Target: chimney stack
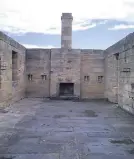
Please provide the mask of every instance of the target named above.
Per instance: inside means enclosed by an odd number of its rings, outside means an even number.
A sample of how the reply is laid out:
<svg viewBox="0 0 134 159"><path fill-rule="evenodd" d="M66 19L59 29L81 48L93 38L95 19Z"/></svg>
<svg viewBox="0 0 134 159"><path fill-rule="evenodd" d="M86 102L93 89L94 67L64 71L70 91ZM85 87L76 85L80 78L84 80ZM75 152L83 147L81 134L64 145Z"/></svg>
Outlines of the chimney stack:
<svg viewBox="0 0 134 159"><path fill-rule="evenodd" d="M62 13L61 20L61 26L62 24L61 29L61 48L70 49L72 48L72 22L73 20L72 13Z"/></svg>

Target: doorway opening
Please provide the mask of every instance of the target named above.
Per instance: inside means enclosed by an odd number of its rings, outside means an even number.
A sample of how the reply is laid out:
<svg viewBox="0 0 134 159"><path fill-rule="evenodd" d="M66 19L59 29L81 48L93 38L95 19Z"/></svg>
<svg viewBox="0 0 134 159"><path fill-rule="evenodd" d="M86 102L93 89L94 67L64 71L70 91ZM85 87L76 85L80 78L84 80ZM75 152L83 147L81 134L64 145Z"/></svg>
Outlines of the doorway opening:
<svg viewBox="0 0 134 159"><path fill-rule="evenodd" d="M17 69L18 56L17 52L13 51L12 52L12 81L17 81L17 75L18 77L17 72L17 71L18 67Z"/></svg>

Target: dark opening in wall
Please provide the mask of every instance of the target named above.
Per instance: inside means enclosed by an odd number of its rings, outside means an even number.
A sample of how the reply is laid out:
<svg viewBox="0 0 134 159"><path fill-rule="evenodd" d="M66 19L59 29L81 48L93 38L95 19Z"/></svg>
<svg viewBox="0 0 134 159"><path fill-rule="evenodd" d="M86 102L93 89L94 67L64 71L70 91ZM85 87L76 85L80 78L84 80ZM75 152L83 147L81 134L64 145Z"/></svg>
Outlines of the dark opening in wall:
<svg viewBox="0 0 134 159"><path fill-rule="evenodd" d="M32 81L33 77L33 75L32 74L28 74L28 80L31 81Z"/></svg>
<svg viewBox="0 0 134 159"><path fill-rule="evenodd" d="M73 95L74 93L74 83L60 83L59 86L59 95L61 96L64 95L62 96L68 95L66 96L70 95Z"/></svg>
<svg viewBox="0 0 134 159"><path fill-rule="evenodd" d="M131 88L134 92L134 83L131 84Z"/></svg>
<svg viewBox="0 0 134 159"><path fill-rule="evenodd" d="M114 55L117 61L118 59L119 61L119 53L115 53Z"/></svg>
<svg viewBox="0 0 134 159"><path fill-rule="evenodd" d="M17 74L18 66L17 68L18 63L17 65L18 61L18 53L14 51L12 51L12 81L16 81L17 80L17 76L18 72Z"/></svg>
<svg viewBox="0 0 134 159"><path fill-rule="evenodd" d="M84 76L84 81L89 81L90 80L89 76Z"/></svg>
<svg viewBox="0 0 134 159"><path fill-rule="evenodd" d="M98 76L98 83L102 83L103 81L103 76Z"/></svg>
<svg viewBox="0 0 134 159"><path fill-rule="evenodd" d="M124 62L127 62L127 56L125 51L124 58Z"/></svg>
<svg viewBox="0 0 134 159"><path fill-rule="evenodd" d="M131 91L129 93L129 98L133 99L134 101L134 83L131 83ZM134 105L131 106L134 107Z"/></svg>
<svg viewBox="0 0 134 159"><path fill-rule="evenodd" d="M47 80L47 75L41 75L42 80Z"/></svg>
<svg viewBox="0 0 134 159"><path fill-rule="evenodd" d="M129 68L123 68L123 71L121 72L126 72L126 73L131 71L131 69Z"/></svg>

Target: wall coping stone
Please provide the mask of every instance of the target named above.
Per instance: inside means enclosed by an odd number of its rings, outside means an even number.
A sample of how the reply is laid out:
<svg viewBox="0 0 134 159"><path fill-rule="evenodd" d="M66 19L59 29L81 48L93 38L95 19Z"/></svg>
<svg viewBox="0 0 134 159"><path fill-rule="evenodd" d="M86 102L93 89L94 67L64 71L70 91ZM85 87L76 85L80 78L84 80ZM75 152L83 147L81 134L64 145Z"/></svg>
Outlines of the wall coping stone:
<svg viewBox="0 0 134 159"><path fill-rule="evenodd" d="M13 39L2 32L0 30L0 40L1 40L14 47L17 49L24 50L25 52L26 48L25 47L14 40Z"/></svg>

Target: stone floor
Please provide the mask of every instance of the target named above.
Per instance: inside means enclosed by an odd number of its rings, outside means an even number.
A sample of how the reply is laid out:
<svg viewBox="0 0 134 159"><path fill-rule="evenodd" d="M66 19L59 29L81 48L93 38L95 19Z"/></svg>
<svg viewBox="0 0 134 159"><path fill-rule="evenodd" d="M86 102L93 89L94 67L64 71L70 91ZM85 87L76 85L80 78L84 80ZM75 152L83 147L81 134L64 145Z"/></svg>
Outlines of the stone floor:
<svg viewBox="0 0 134 159"><path fill-rule="evenodd" d="M38 99L24 99L16 103L12 106L5 110L0 110L0 159L134 159L134 117L128 114L114 105L103 101L78 102L68 101L53 101Z"/></svg>

